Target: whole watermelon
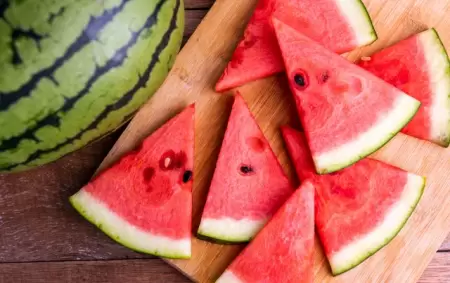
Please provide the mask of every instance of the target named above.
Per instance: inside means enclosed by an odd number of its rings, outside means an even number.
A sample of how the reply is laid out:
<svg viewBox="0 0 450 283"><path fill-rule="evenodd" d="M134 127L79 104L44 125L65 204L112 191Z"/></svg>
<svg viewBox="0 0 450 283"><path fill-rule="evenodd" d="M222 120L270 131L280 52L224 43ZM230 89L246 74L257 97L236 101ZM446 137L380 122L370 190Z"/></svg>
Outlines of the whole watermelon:
<svg viewBox="0 0 450 283"><path fill-rule="evenodd" d="M16 171L47 163L77 149L115 129L131 118L133 114L160 86L172 65L179 50L184 28L184 9L182 0L0 0L0 171Z"/></svg>

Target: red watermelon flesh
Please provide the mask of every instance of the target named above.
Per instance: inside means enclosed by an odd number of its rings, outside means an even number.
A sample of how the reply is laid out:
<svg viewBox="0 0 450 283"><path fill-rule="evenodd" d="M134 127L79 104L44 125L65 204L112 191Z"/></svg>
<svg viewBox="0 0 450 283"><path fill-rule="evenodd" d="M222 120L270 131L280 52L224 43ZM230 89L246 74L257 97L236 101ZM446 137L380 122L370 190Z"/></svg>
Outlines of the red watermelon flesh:
<svg viewBox="0 0 450 283"><path fill-rule="evenodd" d="M245 242L250 240L292 193L293 189L278 160L242 97L238 94L235 99L230 116L208 195L198 232L199 235L227 242Z"/></svg>
<svg viewBox="0 0 450 283"><path fill-rule="evenodd" d="M445 147L449 146L450 140L450 64L446 51L435 29L430 29L406 39L371 56L359 62L359 65L420 101L422 105L415 117L401 132L422 139L431 141Z"/></svg>
<svg viewBox="0 0 450 283"><path fill-rule="evenodd" d="M377 37L363 3L359 0L344 1L340 0L260 0L247 26L242 39L235 50L231 59L222 76L216 86L216 91L224 91L244 84L248 82L263 78L283 71L284 67L282 59L270 19L272 15L281 18L297 30L318 41L327 48L339 53L343 53L363 45L373 42Z"/></svg>
<svg viewBox="0 0 450 283"><path fill-rule="evenodd" d="M189 258L191 254L191 227L194 131L194 106L190 106L145 139L140 148L122 157L119 162L101 173L77 193L70 198L72 205L88 220L116 241L134 250L159 256L174 258Z"/></svg>
<svg viewBox="0 0 450 283"><path fill-rule="evenodd" d="M326 255L330 263L333 274L340 274L356 266L376 252L391 241L401 229L414 210L422 195L425 182L424 178L372 159L366 158L349 167L334 173L325 175L315 175L312 159L303 134L289 127L282 127L282 133L292 160L300 179L309 178L316 188L315 215L317 230Z"/></svg>
<svg viewBox="0 0 450 283"><path fill-rule="evenodd" d="M397 89L384 81L325 48L275 18L274 25L285 63L290 86L295 98L300 119L305 132L317 172L322 174L336 171L352 164L370 154L386 143L410 121L420 106L420 102Z"/></svg>
<svg viewBox="0 0 450 283"><path fill-rule="evenodd" d="M231 264L216 282L219 283L251 283L255 282L264 283L272 283L276 282L291 283L304 283L313 282L314 223L314 186L309 182L304 182L277 212L274 216L255 238Z"/></svg>

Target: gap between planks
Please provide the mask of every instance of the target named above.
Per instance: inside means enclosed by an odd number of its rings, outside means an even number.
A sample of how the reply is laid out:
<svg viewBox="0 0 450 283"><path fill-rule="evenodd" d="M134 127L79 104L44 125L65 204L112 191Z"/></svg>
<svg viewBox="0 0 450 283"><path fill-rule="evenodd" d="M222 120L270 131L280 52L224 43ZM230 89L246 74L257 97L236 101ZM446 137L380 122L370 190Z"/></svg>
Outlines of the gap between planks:
<svg viewBox="0 0 450 283"><path fill-rule="evenodd" d="M130 259L128 260L88 261L43 262L29 263L6 263L0 264L0 283L8 283L12 282L31 283L41 282L50 283L57 283L61 282L70 283L86 282L95 283L112 283L131 282L135 283L148 282L161 283L165 282L180 283L191 282L159 259ZM433 259L429 266L425 271L418 283L439 283L450 282L450 271L447 266L450 266L450 253L438 253Z"/></svg>
<svg viewBox="0 0 450 283"><path fill-rule="evenodd" d="M185 0L184 3L184 5L186 10L191 9L207 9L207 10L214 4L215 0Z"/></svg>

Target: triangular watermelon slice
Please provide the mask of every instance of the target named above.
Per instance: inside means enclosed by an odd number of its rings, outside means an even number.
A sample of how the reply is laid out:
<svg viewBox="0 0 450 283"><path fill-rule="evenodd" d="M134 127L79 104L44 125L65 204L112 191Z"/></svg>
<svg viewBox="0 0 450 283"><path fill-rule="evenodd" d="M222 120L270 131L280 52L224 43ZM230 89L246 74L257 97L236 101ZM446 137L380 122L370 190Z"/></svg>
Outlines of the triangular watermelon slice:
<svg viewBox="0 0 450 283"><path fill-rule="evenodd" d="M226 242L245 242L251 239L292 193L293 189L278 160L242 97L237 93L232 109L214 174L198 231L198 235Z"/></svg>
<svg viewBox="0 0 450 283"><path fill-rule="evenodd" d="M404 133L422 139L431 141L444 147L448 147L450 139L450 62L445 49L435 29L429 29L400 42L360 61L359 65L420 101L422 105L414 119L401 131Z"/></svg>
<svg viewBox="0 0 450 283"><path fill-rule="evenodd" d="M421 103L397 89L384 81L325 48L278 20L273 18L274 25L286 66L288 79L291 89L296 101L298 113L308 141L317 172L321 174L333 172L346 167L372 153L385 144L409 122L418 110Z"/></svg>
<svg viewBox="0 0 450 283"><path fill-rule="evenodd" d="M372 159L366 158L349 167L335 173L324 175L317 175L303 134L288 127L282 127L282 133L292 160L300 179L308 178L316 188L315 211L315 219L318 233L334 275L340 274L356 266L375 253L390 242L399 232L413 212L423 193L425 182L424 178Z"/></svg>
<svg viewBox="0 0 450 283"><path fill-rule="evenodd" d="M194 134L194 106L190 106L145 139L138 151L131 152L110 168L102 172L78 192L70 198L70 202L80 214L116 241L134 250L141 252L169 258L191 258L191 229L193 166Z"/></svg>
<svg viewBox="0 0 450 283"><path fill-rule="evenodd" d="M220 92L239 86L248 82L275 74L284 70L283 62L270 21L272 15L282 19L293 27L322 44L327 48L339 53L350 51L359 46L369 44L377 39L376 34L364 5L360 0L350 0L346 1L338 0L260 0L246 28L243 38L238 45L228 65L216 86L216 90Z"/></svg>
<svg viewBox="0 0 450 283"><path fill-rule="evenodd" d="M276 213L274 216L255 238L231 264L216 282L219 283L248 283L261 282L294 283L313 283L314 227L314 187L310 182L306 181L301 186Z"/></svg>

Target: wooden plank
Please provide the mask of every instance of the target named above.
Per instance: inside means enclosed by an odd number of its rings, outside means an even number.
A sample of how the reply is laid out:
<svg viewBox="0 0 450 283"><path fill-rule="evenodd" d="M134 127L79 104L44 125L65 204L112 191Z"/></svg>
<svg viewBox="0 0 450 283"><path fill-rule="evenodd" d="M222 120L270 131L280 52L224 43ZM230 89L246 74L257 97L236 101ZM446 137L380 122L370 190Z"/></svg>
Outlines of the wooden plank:
<svg viewBox="0 0 450 283"><path fill-rule="evenodd" d="M450 282L450 253L437 253L433 259L428 267L422 275L421 280L420 278L419 283L446 283Z"/></svg>
<svg viewBox="0 0 450 283"><path fill-rule="evenodd" d="M72 283L86 282L95 283L116 283L129 282L138 283L143 282L163 283L167 282L176 283L185 283L190 282L189 280L161 261L157 259L151 259L147 260L98 261L43 262L35 263L24 263L0 264L0 283L18 282L23 283L61 283L59 282ZM419 281L419 283L443 283L450 282L450 253L438 253L433 259Z"/></svg>
<svg viewBox="0 0 450 283"><path fill-rule="evenodd" d="M0 264L0 283L79 283L83 282L96 283L121 283L125 282L140 283L146 283L150 282L159 283L164 283L168 282L175 283L185 283L190 282L187 278L178 273L173 269L159 259L152 259L148 260L101 261L51 262L12 264Z"/></svg>
<svg viewBox="0 0 450 283"><path fill-rule="evenodd" d="M27 172L0 176L0 262L53 261L57 260L94 259L105 259L142 258L143 256L118 245L78 215L68 202L68 197L74 193L86 183L107 152L118 137L119 132L63 158L58 161Z"/></svg>
<svg viewBox="0 0 450 283"><path fill-rule="evenodd" d="M218 1L181 52L173 69L165 83L152 100L147 103L135 117L103 163L101 168L112 163L189 103L196 101L196 152L195 161L196 175L194 187L194 229L198 223L210 180L227 117L229 101L225 96L214 93L213 87L227 62L256 2L252 1ZM374 157L412 172L428 176L426 191L416 211L398 236L385 248L355 269L335 278L331 277L322 254L317 252L316 282L413 282L417 280L449 232L450 208L450 196L448 192L450 181L448 176L450 151L400 134ZM369 53L386 45L421 30L426 26L436 26L445 44L450 47L449 19L450 4L439 0L402 0L398 1L380 0L365 0L381 39L371 46L352 53L349 58ZM240 89L286 170L292 173L278 131L278 125L295 122L293 104L286 94L286 83L281 75L248 84ZM198 282L210 282L216 278L239 251L239 247L212 244L193 238L193 259L186 261L170 261Z"/></svg>
<svg viewBox="0 0 450 283"><path fill-rule="evenodd" d="M215 1L213 0L186 0L184 1L185 9L208 9L212 6Z"/></svg>

